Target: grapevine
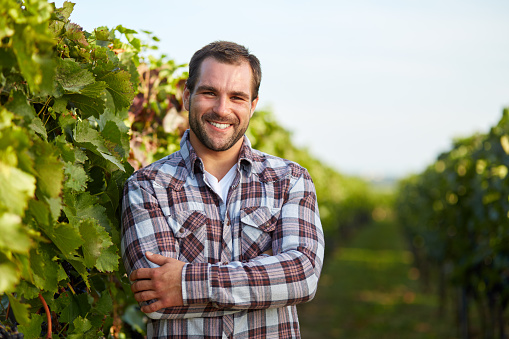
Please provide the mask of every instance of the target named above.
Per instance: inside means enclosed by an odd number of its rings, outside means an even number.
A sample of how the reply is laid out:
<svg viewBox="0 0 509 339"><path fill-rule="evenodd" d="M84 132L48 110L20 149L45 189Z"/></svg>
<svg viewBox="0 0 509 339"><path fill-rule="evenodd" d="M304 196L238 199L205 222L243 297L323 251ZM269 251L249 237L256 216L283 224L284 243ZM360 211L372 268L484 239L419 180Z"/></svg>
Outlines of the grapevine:
<svg viewBox="0 0 509 339"><path fill-rule="evenodd" d="M0 72L0 227L3 235L0 241L0 294L11 315L1 328L6 333L23 333L25 338L50 337L97 337L107 335L114 323L107 317L117 305L111 297L112 293L121 293L130 299L119 260L118 206L123 183L133 171L127 160L129 155L129 130L125 122L139 80L136 67L139 63L140 41L132 36L134 32L121 26L110 30L103 26L89 33L69 20L74 4L65 1L61 9L42 0L27 1L1 0L0 55L2 60ZM118 34L125 36L124 43L119 39Z"/></svg>
<svg viewBox="0 0 509 339"><path fill-rule="evenodd" d="M506 337L507 325L506 312L509 301L509 209L507 176L509 163L509 110L505 109L499 123L486 134L476 134L468 138L457 140L451 150L440 155L435 163L431 165L422 173L402 181L397 201L398 217L407 237L417 265L428 281L433 277L438 277L442 314L445 309L448 294L454 296L462 337L467 337L478 324L485 338ZM472 304L479 310L476 322L470 310Z"/></svg>

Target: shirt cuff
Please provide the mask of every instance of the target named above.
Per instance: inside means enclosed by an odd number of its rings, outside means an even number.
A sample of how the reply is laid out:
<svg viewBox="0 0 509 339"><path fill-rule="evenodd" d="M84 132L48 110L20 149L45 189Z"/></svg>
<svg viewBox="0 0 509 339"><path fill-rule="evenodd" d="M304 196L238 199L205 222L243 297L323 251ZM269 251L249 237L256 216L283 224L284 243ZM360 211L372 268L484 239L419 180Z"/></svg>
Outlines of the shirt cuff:
<svg viewBox="0 0 509 339"><path fill-rule="evenodd" d="M197 263L195 264L187 264L183 267L182 274L182 296L184 305L199 304L206 304L211 302L212 289L210 284L212 280L210 266L210 264L204 263Z"/></svg>

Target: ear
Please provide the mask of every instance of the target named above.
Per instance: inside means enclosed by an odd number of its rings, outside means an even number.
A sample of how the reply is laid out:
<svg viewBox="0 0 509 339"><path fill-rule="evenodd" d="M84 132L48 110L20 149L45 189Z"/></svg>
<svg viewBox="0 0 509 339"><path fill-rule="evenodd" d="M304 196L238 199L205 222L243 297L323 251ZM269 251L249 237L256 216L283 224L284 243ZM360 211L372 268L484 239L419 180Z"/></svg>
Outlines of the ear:
<svg viewBox="0 0 509 339"><path fill-rule="evenodd" d="M189 102L191 93L186 84L184 88L183 97L184 108L188 111L189 111Z"/></svg>
<svg viewBox="0 0 509 339"><path fill-rule="evenodd" d="M251 112L250 117L252 117L256 108L259 98L259 96L255 98L251 103Z"/></svg>

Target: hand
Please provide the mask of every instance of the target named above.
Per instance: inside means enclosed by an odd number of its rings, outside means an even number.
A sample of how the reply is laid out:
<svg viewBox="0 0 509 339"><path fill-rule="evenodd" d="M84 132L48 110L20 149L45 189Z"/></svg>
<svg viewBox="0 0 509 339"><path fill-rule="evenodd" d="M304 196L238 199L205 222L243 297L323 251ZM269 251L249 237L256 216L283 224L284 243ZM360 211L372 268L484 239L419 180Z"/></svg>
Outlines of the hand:
<svg viewBox="0 0 509 339"><path fill-rule="evenodd" d="M139 302L153 300L157 301L142 307L141 311L145 313L151 313L163 308L183 305L181 279L184 262L157 254L146 252L145 254L147 259L161 267L154 268L143 268L133 271L130 276L130 280L135 282L131 285L131 289L134 294L135 299Z"/></svg>

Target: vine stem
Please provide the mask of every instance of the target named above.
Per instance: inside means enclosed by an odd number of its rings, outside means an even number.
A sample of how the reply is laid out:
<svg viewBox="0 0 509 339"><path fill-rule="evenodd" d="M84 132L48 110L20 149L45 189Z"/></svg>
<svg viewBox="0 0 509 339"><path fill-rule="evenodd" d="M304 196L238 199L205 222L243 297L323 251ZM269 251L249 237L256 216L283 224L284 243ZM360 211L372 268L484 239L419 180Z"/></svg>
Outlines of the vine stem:
<svg viewBox="0 0 509 339"><path fill-rule="evenodd" d="M45 310L47 317L48 326L48 330L46 338L52 338L52 323L51 316L48 305L42 295L39 292L39 298L41 301Z"/></svg>
<svg viewBox="0 0 509 339"><path fill-rule="evenodd" d="M49 104L51 100L51 96L50 98L49 96L45 103L41 109L37 114L38 116L46 109Z"/></svg>
<svg viewBox="0 0 509 339"><path fill-rule="evenodd" d="M8 318L9 317L10 307L11 307L10 302L9 302L6 313L6 322Z"/></svg>

